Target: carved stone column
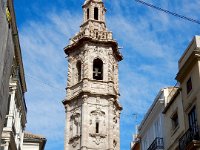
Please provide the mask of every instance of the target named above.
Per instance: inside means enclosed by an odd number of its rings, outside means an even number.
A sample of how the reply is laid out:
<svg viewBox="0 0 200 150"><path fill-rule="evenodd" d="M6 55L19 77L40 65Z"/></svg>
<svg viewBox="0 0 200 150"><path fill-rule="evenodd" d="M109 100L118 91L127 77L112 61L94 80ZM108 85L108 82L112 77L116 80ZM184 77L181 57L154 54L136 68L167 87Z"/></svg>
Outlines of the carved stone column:
<svg viewBox="0 0 200 150"><path fill-rule="evenodd" d="M17 89L15 88L17 88L15 84L12 88L10 100L10 104L9 113L7 116L8 116L7 121L7 127L12 128L13 121L14 109L15 102L16 92Z"/></svg>

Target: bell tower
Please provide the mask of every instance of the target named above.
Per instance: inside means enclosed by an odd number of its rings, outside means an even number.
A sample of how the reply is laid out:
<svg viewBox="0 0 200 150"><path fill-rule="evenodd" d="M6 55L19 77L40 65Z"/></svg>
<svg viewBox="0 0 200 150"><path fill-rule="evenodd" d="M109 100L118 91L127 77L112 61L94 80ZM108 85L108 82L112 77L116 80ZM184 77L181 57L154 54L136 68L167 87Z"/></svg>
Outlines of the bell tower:
<svg viewBox="0 0 200 150"><path fill-rule="evenodd" d="M68 78L66 92L67 90L67 95L63 102L66 110L65 146L65 150L120 150L120 113L122 109L119 103L118 73L118 62L123 59L119 51L117 42L112 38L112 32L109 32L106 27L105 18L106 9L102 0L85 0L83 7L83 22L78 33L74 37L70 39L70 44L66 47L64 49L68 59Z"/></svg>

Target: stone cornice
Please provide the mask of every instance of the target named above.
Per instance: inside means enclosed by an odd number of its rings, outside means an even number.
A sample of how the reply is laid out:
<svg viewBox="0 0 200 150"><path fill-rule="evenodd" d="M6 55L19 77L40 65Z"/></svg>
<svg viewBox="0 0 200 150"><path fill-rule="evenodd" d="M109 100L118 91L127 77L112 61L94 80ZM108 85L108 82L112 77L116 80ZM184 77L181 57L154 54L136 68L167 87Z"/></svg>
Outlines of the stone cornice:
<svg viewBox="0 0 200 150"><path fill-rule="evenodd" d="M116 99L119 98L115 95L103 95L95 94L87 92L81 92L80 94L74 97L69 99L65 99L62 101L63 105L67 105L75 99L80 98L78 97L86 96L87 94L88 98L90 96L96 96L97 95L103 97L109 97L115 100L112 101L113 103L117 108L117 109L121 111L123 109L121 105L120 105L118 100Z"/></svg>
<svg viewBox="0 0 200 150"><path fill-rule="evenodd" d="M26 92L27 90L25 79L24 70L23 64L22 57L21 49L19 39L18 31L16 23L16 19L13 5L13 0L8 0L8 6L10 11L11 17L11 25L13 37L13 41L14 45L15 55L17 62L18 66L19 64L20 73L21 83L22 81L23 92Z"/></svg>
<svg viewBox="0 0 200 150"><path fill-rule="evenodd" d="M89 42L97 44L103 44L110 45L113 49L115 56L119 62L120 61L123 60L123 56L122 55L119 51L118 47L118 43L114 40L102 40L92 39L91 37L87 37L85 36L81 38L81 39L74 43L64 48L64 52L68 55L72 52L74 51L72 50L79 48L77 47L81 47L84 43L85 45L85 42Z"/></svg>
<svg viewBox="0 0 200 150"><path fill-rule="evenodd" d="M192 68L192 67L196 62L200 60L200 51L198 50L194 50L190 55L187 60L186 60L184 64L180 69L176 77L176 79L177 81L182 82L184 78L185 77L186 77L189 72Z"/></svg>

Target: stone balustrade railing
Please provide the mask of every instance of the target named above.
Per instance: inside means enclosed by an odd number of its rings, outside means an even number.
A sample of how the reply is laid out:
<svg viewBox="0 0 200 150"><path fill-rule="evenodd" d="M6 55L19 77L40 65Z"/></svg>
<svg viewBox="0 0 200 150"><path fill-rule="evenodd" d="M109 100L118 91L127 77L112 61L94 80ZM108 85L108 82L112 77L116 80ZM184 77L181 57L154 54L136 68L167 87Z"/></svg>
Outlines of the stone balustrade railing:
<svg viewBox="0 0 200 150"><path fill-rule="evenodd" d="M82 38L85 37L89 37L93 39L105 41L108 40L112 40L112 32L104 31L95 30L91 30L86 28L86 29L78 34L73 38L70 40L70 44L72 44L76 42Z"/></svg>

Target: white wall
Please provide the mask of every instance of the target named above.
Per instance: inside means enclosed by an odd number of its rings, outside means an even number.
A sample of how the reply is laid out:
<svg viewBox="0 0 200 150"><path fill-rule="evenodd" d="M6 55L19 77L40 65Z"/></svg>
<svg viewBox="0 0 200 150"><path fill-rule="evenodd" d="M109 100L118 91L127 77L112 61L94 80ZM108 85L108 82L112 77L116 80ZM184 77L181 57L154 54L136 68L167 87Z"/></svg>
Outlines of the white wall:
<svg viewBox="0 0 200 150"><path fill-rule="evenodd" d="M23 150L39 150L39 143L33 143L29 142L31 143L24 143L22 149Z"/></svg>

